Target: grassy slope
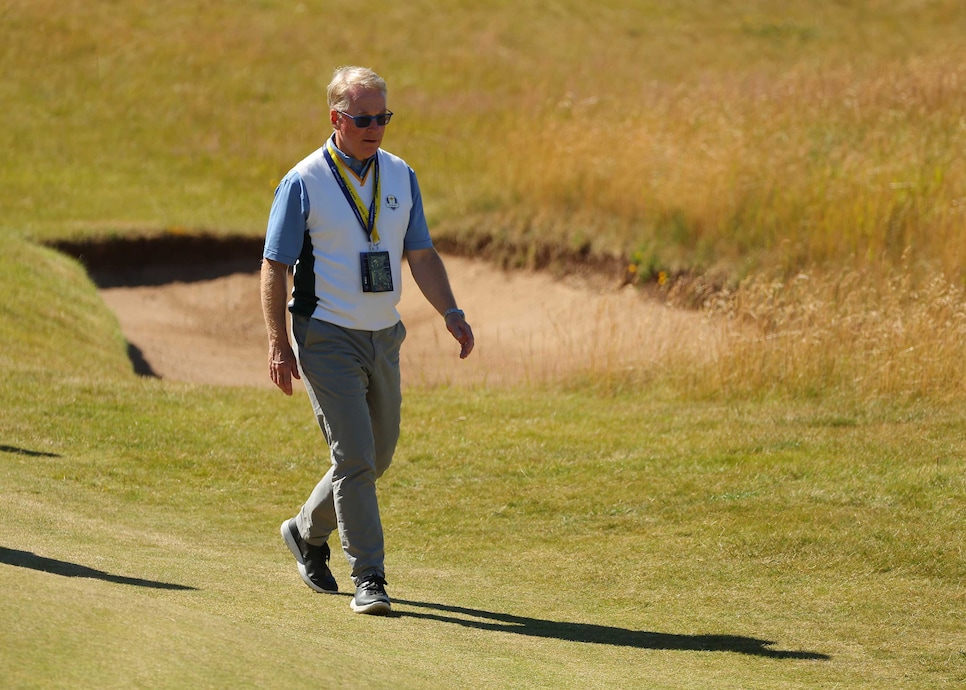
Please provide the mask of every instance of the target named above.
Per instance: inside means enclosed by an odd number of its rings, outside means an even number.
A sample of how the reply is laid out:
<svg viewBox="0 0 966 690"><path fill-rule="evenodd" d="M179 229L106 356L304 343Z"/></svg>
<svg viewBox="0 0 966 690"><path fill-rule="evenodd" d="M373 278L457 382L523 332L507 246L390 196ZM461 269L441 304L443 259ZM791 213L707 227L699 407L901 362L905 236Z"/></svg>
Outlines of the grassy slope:
<svg viewBox="0 0 966 690"><path fill-rule="evenodd" d="M133 378L116 322L78 265L18 238L179 225L258 229L280 160L290 162L316 134L304 121L318 110L317 96L299 91L323 64L361 56L343 35L282 80L272 70L284 40L299 45L320 30L318 24L291 22L270 3L251 3L243 15L213 3L203 21L183 8L152 14L147 5L36 1L5 4L0 25L33 38L2 43L5 78L2 144L9 157L0 171L5 239L0 264L0 331L3 335L0 430L0 679L14 687L138 686L501 687L953 687L966 681L964 514L964 420L961 407L923 401L890 405L843 398L745 402L688 401L666 391L409 391L405 407L407 425L395 468L381 484L398 617L379 621L348 614L347 598L315 596L301 584L276 532L318 474L320 447L304 401L260 391L208 389ZM426 16L432 32L473 30L470 42L438 41L455 72L473 78L417 91L439 54L397 67L415 111L445 95L460 113L518 93L475 57L488 44L506 69L519 62L498 37L513 17L469 6L463 14L438 15L415 3L396 7L372 33L380 47L376 63L412 52L391 21ZM779 32L773 58L806 15L776 25L763 2L749 18L705 12L648 15L650 37L679 41L710 69L714 59L689 47L709 26ZM525 26L620 18L619 2L577 19L525 4ZM859 33L872 48L888 50L881 36L893 16L875 12ZM902 12L928 11L935 27L948 3L907 3ZM630 25L614 42L614 55L642 42ZM413 148L435 136L430 129L399 134ZM544 38L540 45L552 54L566 42ZM280 140L278 122L293 129Z"/></svg>

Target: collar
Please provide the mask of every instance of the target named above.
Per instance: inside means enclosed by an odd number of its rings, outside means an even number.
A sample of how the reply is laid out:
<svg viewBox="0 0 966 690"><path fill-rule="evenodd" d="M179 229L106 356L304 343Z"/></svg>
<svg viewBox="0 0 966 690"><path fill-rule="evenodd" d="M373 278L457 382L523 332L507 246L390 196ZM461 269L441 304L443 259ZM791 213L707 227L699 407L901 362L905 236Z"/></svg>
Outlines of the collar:
<svg viewBox="0 0 966 690"><path fill-rule="evenodd" d="M364 179L369 167L375 157L371 157L365 161L361 161L350 156L343 152L336 144L334 132L332 138L333 148L342 160L359 178Z"/></svg>

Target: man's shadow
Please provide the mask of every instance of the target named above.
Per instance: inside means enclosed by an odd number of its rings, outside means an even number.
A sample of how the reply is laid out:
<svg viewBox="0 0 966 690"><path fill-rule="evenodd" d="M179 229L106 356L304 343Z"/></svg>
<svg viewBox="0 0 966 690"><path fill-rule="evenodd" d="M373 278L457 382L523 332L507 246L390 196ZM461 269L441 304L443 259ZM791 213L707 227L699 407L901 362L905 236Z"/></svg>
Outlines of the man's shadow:
<svg viewBox="0 0 966 690"><path fill-rule="evenodd" d="M560 622L491 612L441 604L394 599L394 603L435 612L407 611L396 613L401 617L411 617L450 623L476 629L577 642L613 645L650 650L729 652L776 659L829 660L831 656L817 652L776 650L771 648L776 642L741 636L727 635L684 635L632 630L595 624Z"/></svg>
<svg viewBox="0 0 966 690"><path fill-rule="evenodd" d="M40 451L35 451L14 446L4 445L0 445L0 452L1 452L32 457L44 457L55 458L62 457L58 454Z"/></svg>
<svg viewBox="0 0 966 690"><path fill-rule="evenodd" d="M5 563L11 565L68 577L92 578L114 583L157 589L188 591L197 588L183 585L116 575L81 565L40 556L30 552L0 547L0 563Z"/></svg>

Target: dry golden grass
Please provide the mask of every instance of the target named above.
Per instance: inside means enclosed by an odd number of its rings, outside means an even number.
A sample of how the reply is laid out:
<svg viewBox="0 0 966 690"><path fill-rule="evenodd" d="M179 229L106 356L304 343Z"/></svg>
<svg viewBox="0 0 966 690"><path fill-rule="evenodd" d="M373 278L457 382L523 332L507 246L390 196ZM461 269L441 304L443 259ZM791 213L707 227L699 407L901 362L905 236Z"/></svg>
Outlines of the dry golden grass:
<svg viewBox="0 0 966 690"><path fill-rule="evenodd" d="M642 269L723 268L738 275L754 267L781 265L788 271L833 262L890 266L905 253L933 261L957 279L966 263L966 119L966 52L958 51L913 60L882 63L867 71L846 65L815 71L808 64L777 75L731 74L693 83L664 84L655 82L617 101L564 101L545 110L540 128L508 127L507 147L528 165L503 164L499 177L507 181L507 206L516 203L536 228L532 234L556 230L544 219L552 208L569 214L571 236L583 235L599 252L637 252Z"/></svg>
<svg viewBox="0 0 966 690"><path fill-rule="evenodd" d="M700 368L694 379L696 388L724 390L728 395L760 394L775 391L804 397L839 396L861 400L884 398L897 400L962 398L966 378L966 294L943 274L928 268L907 266L891 275L870 270L802 273L789 280L759 274L743 282L737 289L720 293L707 303L708 313L723 317L728 325L722 349L712 365Z"/></svg>

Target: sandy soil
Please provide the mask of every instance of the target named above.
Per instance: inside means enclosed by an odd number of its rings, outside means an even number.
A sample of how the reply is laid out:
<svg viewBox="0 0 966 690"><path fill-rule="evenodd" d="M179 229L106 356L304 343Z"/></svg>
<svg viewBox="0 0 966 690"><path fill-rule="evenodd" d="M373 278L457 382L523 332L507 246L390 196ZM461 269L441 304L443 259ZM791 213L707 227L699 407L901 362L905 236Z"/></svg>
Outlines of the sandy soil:
<svg viewBox="0 0 966 690"><path fill-rule="evenodd" d="M481 262L450 256L444 257L454 290L476 336L476 350L466 361L458 358L459 346L446 331L442 320L425 301L407 272L400 309L409 334L401 352L404 384L496 385L559 379L576 371L619 371L686 349L705 353L715 340L710 327L698 314L672 309L647 298L632 288L606 287L575 279L563 281L541 273L507 272ZM257 274L237 273L218 279L147 286L105 288L100 291L107 305L115 311L127 340L139 350L153 372L162 378L196 383L235 386L272 386L267 373L267 344L260 306Z"/></svg>

